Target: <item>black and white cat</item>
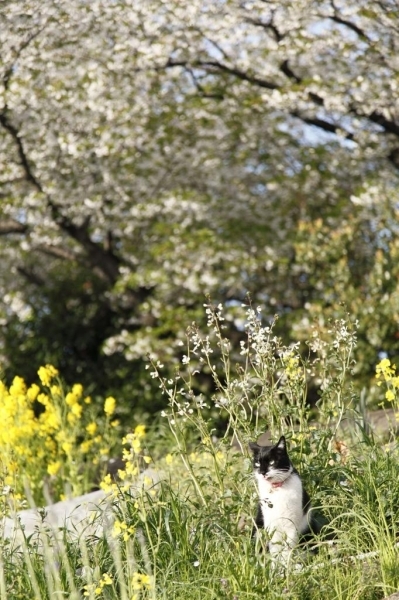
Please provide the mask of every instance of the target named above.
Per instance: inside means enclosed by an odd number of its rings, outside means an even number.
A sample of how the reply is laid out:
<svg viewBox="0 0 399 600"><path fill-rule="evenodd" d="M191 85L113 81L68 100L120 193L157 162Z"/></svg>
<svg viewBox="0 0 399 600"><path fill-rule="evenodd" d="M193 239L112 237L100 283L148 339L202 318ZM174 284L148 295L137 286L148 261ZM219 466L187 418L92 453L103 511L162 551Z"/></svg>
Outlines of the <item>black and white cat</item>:
<svg viewBox="0 0 399 600"><path fill-rule="evenodd" d="M261 446L253 442L249 444L254 456L254 470L259 492L259 504L253 534L254 536L259 529L265 529L269 535L268 549L273 558L279 558L284 564L288 563L292 549L298 544L300 536L308 533L317 531L317 525L310 511L311 505L309 496L304 488L300 477L297 471L293 466L288 455L285 437L281 436L278 442L273 446Z"/></svg>

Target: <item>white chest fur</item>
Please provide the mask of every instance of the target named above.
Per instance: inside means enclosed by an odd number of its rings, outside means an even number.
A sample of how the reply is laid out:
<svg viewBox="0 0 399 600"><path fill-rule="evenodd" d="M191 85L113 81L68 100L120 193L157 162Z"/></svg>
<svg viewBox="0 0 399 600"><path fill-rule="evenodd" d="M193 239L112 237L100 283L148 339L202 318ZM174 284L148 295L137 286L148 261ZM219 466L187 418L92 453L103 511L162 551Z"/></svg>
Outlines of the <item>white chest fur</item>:
<svg viewBox="0 0 399 600"><path fill-rule="evenodd" d="M264 527L267 531L269 535L269 550L271 554L274 554L291 549L297 544L299 536L307 527L307 515L303 513L302 500L303 494L302 483L299 477L296 473L292 473L284 482L280 487L275 487L261 475L258 472L256 475L259 492L259 499L263 517Z"/></svg>

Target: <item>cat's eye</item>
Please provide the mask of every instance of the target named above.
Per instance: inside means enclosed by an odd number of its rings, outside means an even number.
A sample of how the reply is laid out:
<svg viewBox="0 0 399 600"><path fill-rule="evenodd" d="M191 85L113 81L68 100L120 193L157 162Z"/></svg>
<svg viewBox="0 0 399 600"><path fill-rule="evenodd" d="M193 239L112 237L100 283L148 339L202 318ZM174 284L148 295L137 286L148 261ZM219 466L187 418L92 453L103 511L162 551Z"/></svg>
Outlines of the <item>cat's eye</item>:
<svg viewBox="0 0 399 600"><path fill-rule="evenodd" d="M260 463L258 462L256 462L254 463L255 467L260 467Z"/></svg>
<svg viewBox="0 0 399 600"><path fill-rule="evenodd" d="M270 460L272 461L269 461L269 465L271 466L274 465L275 461L274 460Z"/></svg>

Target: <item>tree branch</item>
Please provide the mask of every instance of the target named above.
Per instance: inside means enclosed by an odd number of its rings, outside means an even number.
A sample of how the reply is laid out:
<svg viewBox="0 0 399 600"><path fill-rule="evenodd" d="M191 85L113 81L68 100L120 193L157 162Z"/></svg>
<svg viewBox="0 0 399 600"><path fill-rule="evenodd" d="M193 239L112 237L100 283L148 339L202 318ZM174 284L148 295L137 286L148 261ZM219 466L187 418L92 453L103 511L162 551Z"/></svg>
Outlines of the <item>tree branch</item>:
<svg viewBox="0 0 399 600"><path fill-rule="evenodd" d="M0 115L0 123L8 132L11 136L16 146L20 162L24 172L26 180L34 186L37 191L43 193L42 187L40 183L35 176L32 170L25 152L23 144L18 131L8 118L8 111L7 106Z"/></svg>
<svg viewBox="0 0 399 600"><path fill-rule="evenodd" d="M329 19L341 25L344 25L355 33L362 39L370 42L369 38L361 28L351 21L349 21L340 16L336 7L333 0L332 0L331 5L334 11L334 15L330 16Z"/></svg>
<svg viewBox="0 0 399 600"><path fill-rule="evenodd" d="M70 261L77 261L78 257L72 252L58 246L52 245L42 245L38 247L39 251L50 256Z"/></svg>
<svg viewBox="0 0 399 600"><path fill-rule="evenodd" d="M205 61L201 60L197 60L193 62L183 60L181 61L176 61L169 58L164 68L184 67L185 68L196 67L205 69L210 68L214 71L222 71L234 76L242 80L256 85L259 87L271 90L279 89L279 85L274 83L249 74L235 67L231 67L216 60L209 60Z"/></svg>
<svg viewBox="0 0 399 600"><path fill-rule="evenodd" d="M18 222L18 221L11 219L0 221L0 235L4 235L16 233L19 234L24 234L28 230L28 226Z"/></svg>
<svg viewBox="0 0 399 600"><path fill-rule="evenodd" d="M188 69L194 66L206 68L210 66L213 69L227 72L232 75L257 86L271 90L280 89L278 85L258 78L248 74L234 67L230 67L218 61L198 61L189 64L188 61L174 61L170 58L166 64L166 68L178 66ZM354 134L345 130L345 129L324 119L313 117L305 117L298 111L291 111L291 115L301 120L305 123L319 128L329 133L338 134L338 132L344 132L345 139L350 140L354 140ZM301 78L294 73L289 66L287 59L280 66L281 71L288 77L297 83L301 83ZM324 98L310 91L309 98L315 104L319 106L324 106Z"/></svg>
<svg viewBox="0 0 399 600"><path fill-rule="evenodd" d="M59 214L58 207L55 207L58 213L56 220L57 224L71 237L76 241L80 243L85 250L89 261L92 267L97 268L102 275L113 285L118 278L121 261L114 253L111 249L107 251L100 245L92 241L89 234L89 219L87 219L79 226L75 224L69 219Z"/></svg>
<svg viewBox="0 0 399 600"><path fill-rule="evenodd" d="M7 107L0 114L0 124L8 131L16 146L21 166L25 174L26 179L39 193L44 195L46 199L47 205L50 209L54 220L59 227L67 234L82 245L86 252L90 264L93 268L97 268L110 283L114 284L119 275L120 259L114 254L112 250L107 251L98 244L92 241L89 234L89 218L82 225L78 226L62 213L60 209L44 191L39 180L36 177L30 164L21 138L17 129L9 120Z"/></svg>
<svg viewBox="0 0 399 600"><path fill-rule="evenodd" d="M289 63L288 59L285 59L280 65L280 69L289 79L293 79L297 84L301 83L302 79L294 73L289 65Z"/></svg>
<svg viewBox="0 0 399 600"><path fill-rule="evenodd" d="M45 280L33 271L22 266L18 266L17 271L30 283L38 287L41 287L45 285Z"/></svg>
<svg viewBox="0 0 399 600"><path fill-rule="evenodd" d="M340 132L344 132L344 138L348 140L354 140L355 138L353 133L347 131L340 126L323 119L315 117L306 117L302 115L297 111L293 111L289 114L299 119L306 124L314 126L325 131L329 133L337 134Z"/></svg>
<svg viewBox="0 0 399 600"><path fill-rule="evenodd" d="M368 119L374 123L380 125L385 131L393 134L397 137L399 137L399 126L396 122L386 118L383 114L376 110L374 110L370 115L366 115ZM358 113L355 113L359 116L365 116Z"/></svg>

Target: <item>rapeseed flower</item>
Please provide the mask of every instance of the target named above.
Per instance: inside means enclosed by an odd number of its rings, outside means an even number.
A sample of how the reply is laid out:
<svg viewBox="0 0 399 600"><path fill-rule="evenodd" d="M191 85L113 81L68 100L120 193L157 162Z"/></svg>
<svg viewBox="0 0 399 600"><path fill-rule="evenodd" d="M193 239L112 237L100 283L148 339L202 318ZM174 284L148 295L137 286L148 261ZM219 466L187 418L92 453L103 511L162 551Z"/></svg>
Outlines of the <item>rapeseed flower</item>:
<svg viewBox="0 0 399 600"><path fill-rule="evenodd" d="M117 537L121 535L124 541L126 542L135 532L135 528L132 526L128 526L124 521L116 520L113 526L113 528L112 533L113 537Z"/></svg>
<svg viewBox="0 0 399 600"><path fill-rule="evenodd" d="M115 398L111 397L107 397L104 404L104 413L108 416L112 416L115 411L116 406L116 402Z"/></svg>
<svg viewBox="0 0 399 600"><path fill-rule="evenodd" d="M86 430L89 435L93 437L97 430L97 425L95 422L91 422L86 426Z"/></svg>
<svg viewBox="0 0 399 600"><path fill-rule="evenodd" d="M49 475L54 476L58 473L61 467L61 463L60 461L56 461L56 462L49 463L49 464L47 467L47 471Z"/></svg>
<svg viewBox="0 0 399 600"><path fill-rule="evenodd" d="M27 397L30 402L34 402L38 396L40 389L38 385L34 383L33 383L27 391L26 393Z"/></svg>
<svg viewBox="0 0 399 600"><path fill-rule="evenodd" d="M87 584L83 587L84 591L83 596L87 597L92 596L93 592L97 596L101 595L104 587L113 584L112 575L111 577L108 573L104 573L98 583Z"/></svg>
<svg viewBox="0 0 399 600"><path fill-rule="evenodd" d="M26 389L26 385L24 381L21 377L15 376L9 390L10 395L14 397L18 397L20 395L25 395L27 390Z"/></svg>
<svg viewBox="0 0 399 600"><path fill-rule="evenodd" d="M95 415L94 409L87 407L91 400L83 395L83 386L78 382L64 392L60 383L53 379L58 376L58 370L51 365L44 365L38 371L41 385L34 383L28 387L22 377L15 376L9 388L0 380L0 446L1 466L0 481L4 487L5 479L12 480L10 484L15 491L14 497L24 492L24 483L18 474L23 473L33 494L35 502L39 505L43 503L43 483L48 476L52 476L52 489L55 499L59 498L64 486L63 478L70 483L74 494L80 494L87 490L87 484L92 481L92 472L104 454L109 455L113 451L115 435L109 436L114 431L108 418L101 418L97 424L93 419ZM110 416L115 411L116 403L114 398L108 397L105 402L106 416ZM75 458L81 454L85 456L84 463L85 471L80 470L81 466ZM38 413L34 410L36 402L40 407ZM102 422L107 429L100 431Z"/></svg>
<svg viewBox="0 0 399 600"><path fill-rule="evenodd" d="M399 389L399 378L396 374L396 366L392 364L388 358L383 358L380 362L376 367L376 379L379 379L377 385L382 385L382 379L386 383L388 388L385 394L385 399L389 402L393 402L396 398L396 390Z"/></svg>
<svg viewBox="0 0 399 600"><path fill-rule="evenodd" d="M40 367L38 371L39 378L43 386L49 387L51 383L52 379L54 379L59 373L57 369L53 366L48 364L47 365Z"/></svg>
<svg viewBox="0 0 399 600"><path fill-rule="evenodd" d="M81 417L83 408L81 404L75 403L72 407L71 409L71 413L79 419Z"/></svg>
<svg viewBox="0 0 399 600"><path fill-rule="evenodd" d="M83 386L79 383L75 384L74 384L72 388L72 392L79 400L82 396L83 392Z"/></svg>
<svg viewBox="0 0 399 600"><path fill-rule="evenodd" d="M139 439L144 437L145 435L145 429L146 429L145 425L142 425L140 424L135 427L134 434Z"/></svg>
<svg viewBox="0 0 399 600"><path fill-rule="evenodd" d="M86 440L80 444L80 448L83 454L87 454L89 452L93 445L93 440Z"/></svg>
<svg viewBox="0 0 399 600"><path fill-rule="evenodd" d="M391 365L391 361L387 358L383 358L376 366L376 379L383 379L387 382L390 381L395 374L396 369L394 365ZM378 384L381 385L381 382Z"/></svg>
<svg viewBox="0 0 399 600"><path fill-rule="evenodd" d="M131 585L132 583L132 590L137 591L145 589L150 589L151 585L151 580L149 575L137 572L136 571L133 575Z"/></svg>

